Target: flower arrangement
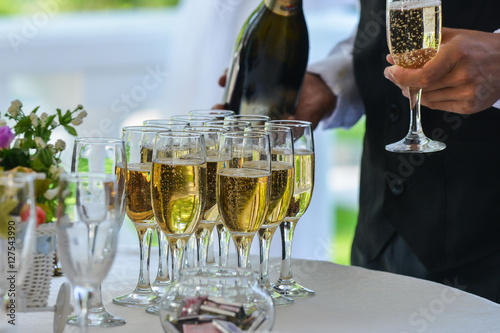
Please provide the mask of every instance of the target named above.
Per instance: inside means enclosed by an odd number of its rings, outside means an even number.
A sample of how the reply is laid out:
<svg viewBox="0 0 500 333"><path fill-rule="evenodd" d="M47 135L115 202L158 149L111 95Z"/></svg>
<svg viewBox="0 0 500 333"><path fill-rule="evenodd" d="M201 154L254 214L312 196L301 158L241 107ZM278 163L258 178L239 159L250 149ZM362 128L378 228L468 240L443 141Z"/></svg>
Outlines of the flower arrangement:
<svg viewBox="0 0 500 333"><path fill-rule="evenodd" d="M61 154L66 148L66 143L59 138L54 144L50 143L52 132L61 125L71 136L76 136L77 132L74 126L80 125L87 114L82 105L78 105L74 110L68 110L63 113L60 109L56 110L58 114L50 115L45 112L38 116L39 106L26 115L22 110L22 104L19 100L15 100L4 114L4 118L0 118L0 171L29 172L43 173L46 179L37 179L35 183L35 195L37 203L37 224L54 221L56 214L59 177L64 170L61 166ZM6 125L12 121L12 126ZM0 206L0 212L5 211Z"/></svg>

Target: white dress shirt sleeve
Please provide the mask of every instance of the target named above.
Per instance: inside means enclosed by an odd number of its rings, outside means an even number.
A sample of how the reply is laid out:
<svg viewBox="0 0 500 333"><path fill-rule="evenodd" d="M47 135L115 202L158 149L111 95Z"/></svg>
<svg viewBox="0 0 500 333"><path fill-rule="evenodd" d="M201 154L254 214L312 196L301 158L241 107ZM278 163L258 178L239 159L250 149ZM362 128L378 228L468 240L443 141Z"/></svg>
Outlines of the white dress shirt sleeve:
<svg viewBox="0 0 500 333"><path fill-rule="evenodd" d="M309 65L307 71L314 74L319 75L337 97L337 102L336 107L332 114L322 120L323 128L343 128L347 129L353 126L364 114L365 110L357 88L354 75L352 50L354 45L355 32L350 37L336 45L330 53L327 58L313 64Z"/></svg>

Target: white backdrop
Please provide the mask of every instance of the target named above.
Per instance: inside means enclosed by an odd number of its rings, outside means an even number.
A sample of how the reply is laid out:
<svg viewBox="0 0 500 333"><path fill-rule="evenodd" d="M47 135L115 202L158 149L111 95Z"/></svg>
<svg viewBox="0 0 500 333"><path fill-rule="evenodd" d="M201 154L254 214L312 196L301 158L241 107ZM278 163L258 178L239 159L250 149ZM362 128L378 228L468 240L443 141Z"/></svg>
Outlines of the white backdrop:
<svg viewBox="0 0 500 333"><path fill-rule="evenodd" d="M0 111L5 112L13 99L19 99L25 104L25 112L40 104L44 112L54 112L55 108L72 108L82 103L90 115L78 129L79 136L119 136L121 127L126 124L139 124L146 118L168 117L174 114L184 114L195 108L209 108L221 100L222 90L217 84L217 80L227 66L235 38L244 20L260 1L256 0L184 0L177 9L112 11L56 14L57 0L49 7L40 5L39 11L25 16L0 19L0 53L2 57L0 64ZM334 198L328 183L329 172L334 166L334 133L317 130L315 134L317 164L315 189L310 207L298 225L293 250L293 257L328 259L332 257L332 245ZM357 11L351 0L305 0L304 4L310 37L310 61L315 61L326 55L332 46L351 32L357 22ZM131 228L124 228L122 233L125 243L134 242L136 237ZM281 255L278 234L272 246L272 255ZM72 145L69 141L65 160L68 166ZM258 248L254 242L252 252L257 254ZM66 133L57 133L70 141Z"/></svg>

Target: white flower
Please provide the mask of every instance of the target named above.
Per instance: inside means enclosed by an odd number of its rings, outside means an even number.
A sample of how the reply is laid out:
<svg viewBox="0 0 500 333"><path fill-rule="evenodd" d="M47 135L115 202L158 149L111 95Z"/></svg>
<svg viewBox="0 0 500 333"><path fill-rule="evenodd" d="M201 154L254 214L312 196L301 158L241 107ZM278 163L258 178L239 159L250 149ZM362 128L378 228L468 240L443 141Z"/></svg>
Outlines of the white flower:
<svg viewBox="0 0 500 333"><path fill-rule="evenodd" d="M85 118L88 114L86 114L88 113L84 110L80 112L77 117L81 119Z"/></svg>
<svg viewBox="0 0 500 333"><path fill-rule="evenodd" d="M78 118L76 118L71 121L72 125L77 126L81 124L82 124L82 119L77 117Z"/></svg>
<svg viewBox="0 0 500 333"><path fill-rule="evenodd" d="M64 151L66 147L66 143L63 140L59 139L58 139L55 144L55 147L56 151Z"/></svg>
<svg viewBox="0 0 500 333"><path fill-rule="evenodd" d="M6 125L6 121L4 119L0 119L0 127L1 127Z"/></svg>
<svg viewBox="0 0 500 333"><path fill-rule="evenodd" d="M78 110L82 110L83 109L83 105L82 104L78 104L76 109Z"/></svg>
<svg viewBox="0 0 500 333"><path fill-rule="evenodd" d="M55 165L51 165L49 169L49 174L51 174L53 179L57 180L58 179L60 175L64 170L62 167L58 167Z"/></svg>
<svg viewBox="0 0 500 333"><path fill-rule="evenodd" d="M47 118L48 118L48 114L44 112L40 117L41 125L43 127L45 127Z"/></svg>
<svg viewBox="0 0 500 333"><path fill-rule="evenodd" d="M42 149L46 148L47 145L41 137L35 137L34 139L35 143L38 148L42 148Z"/></svg>
<svg viewBox="0 0 500 333"><path fill-rule="evenodd" d="M35 113L31 113L30 116L29 116L33 127L37 127L38 125L38 118L36 114Z"/></svg>
<svg viewBox="0 0 500 333"><path fill-rule="evenodd" d="M52 120L51 126L53 127L57 127L58 125L58 123L54 120L53 122Z"/></svg>
<svg viewBox="0 0 500 333"><path fill-rule="evenodd" d="M56 187L57 188L50 189L46 191L44 195L45 199L50 200L54 199L57 195L59 191L60 190Z"/></svg>
<svg viewBox="0 0 500 333"><path fill-rule="evenodd" d="M19 113L22 106L22 104L19 100L15 100L11 102L11 105L8 109L8 113L11 114L12 117L16 117Z"/></svg>

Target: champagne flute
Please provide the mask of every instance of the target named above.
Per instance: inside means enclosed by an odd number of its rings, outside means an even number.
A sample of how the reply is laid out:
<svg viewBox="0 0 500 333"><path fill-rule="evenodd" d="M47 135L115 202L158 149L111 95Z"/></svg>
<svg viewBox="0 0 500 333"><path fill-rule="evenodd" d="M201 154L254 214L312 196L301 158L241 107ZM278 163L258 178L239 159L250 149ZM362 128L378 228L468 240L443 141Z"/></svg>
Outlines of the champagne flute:
<svg viewBox="0 0 500 333"><path fill-rule="evenodd" d="M158 226L166 237L170 246L171 260L171 279L173 283L178 279L184 258L184 252L188 241L196 230L200 221L205 204L207 175L205 147L204 138L201 133L172 131L172 132L157 133L154 146L151 182L151 196L153 210ZM159 310L158 303L147 308L146 312L152 314L158 314Z"/></svg>
<svg viewBox="0 0 500 333"><path fill-rule="evenodd" d="M158 225L156 231L158 242L158 254L159 252L158 261L157 273L154 280L151 284L152 289L157 295L161 297L166 289L172 282L169 275L168 265L169 263L168 259L169 255L169 245L166 237L162 232ZM174 131L182 131L185 127L189 126L189 122L180 120L162 119L152 119L148 120L143 120L143 126L156 126L165 128Z"/></svg>
<svg viewBox="0 0 500 333"><path fill-rule="evenodd" d="M9 172L0 172L0 273L2 278L0 281L0 301L1 299L0 314L4 314L4 318L8 318L5 310L13 310L5 301L11 280L6 277L13 276L18 293L22 297L16 297L16 304L14 309L23 309L26 305L22 296L22 287L28 271L31 267L36 239L36 207L34 183L36 177L32 174Z"/></svg>
<svg viewBox="0 0 500 333"><path fill-rule="evenodd" d="M230 240L230 234L228 230L224 226L221 219L218 219L216 226L216 230L218 238L218 250L219 260L218 262L220 267L227 267L228 265L229 246ZM250 122L234 120L229 120L225 119L225 120L210 121L205 123L205 126L220 127L225 128L232 132L246 131L244 130L251 125Z"/></svg>
<svg viewBox="0 0 500 333"><path fill-rule="evenodd" d="M292 133L291 129L287 127L273 125L269 125L247 127L247 131L261 131L268 134L270 138L271 152L271 176L270 201L268 213L262 227L258 230L260 250L260 263L259 272L261 285L272 297L275 305L287 305L293 303L293 299L281 295L272 288L269 278L269 261L270 247L273 236L278 227L282 222L288 212L293 196L295 171L294 166L294 153Z"/></svg>
<svg viewBox="0 0 500 333"><path fill-rule="evenodd" d="M268 134L257 132L230 132L222 134L219 156L217 179L217 203L223 224L229 231L237 249L238 268L247 268L249 252L253 238L262 225L267 215L270 199L271 155L270 143Z"/></svg>
<svg viewBox="0 0 500 333"><path fill-rule="evenodd" d="M117 174L117 179L118 199L120 207L120 228L123 222L125 211L125 202L126 198L125 189L125 178L127 167L124 140L113 138L85 137L75 139L74 143L71 168L71 172L86 173L96 173ZM124 325L127 321L108 312L103 306L101 284L92 286L93 292L89 300L88 309L88 326L93 327L114 327ZM78 316L73 316L68 319L68 324L77 325ZM124 170L123 174L118 173L117 170Z"/></svg>
<svg viewBox="0 0 500 333"><path fill-rule="evenodd" d="M203 126L206 122L211 121L217 120L218 119L214 116L209 116L189 115L175 115L170 118L171 120L187 122L189 126Z"/></svg>
<svg viewBox="0 0 500 333"><path fill-rule="evenodd" d="M262 115L244 115L238 114L240 115L235 115L229 116L225 118L226 120L237 121L243 121L250 122L252 126L253 125L264 125L266 122L271 120L272 119L268 116Z"/></svg>
<svg viewBox="0 0 500 333"><path fill-rule="evenodd" d="M405 68L415 69L422 67L437 54L441 41L441 0L387 0L387 38L390 51L396 65ZM420 104L422 88L418 87L407 87L410 104L410 124L408 134L400 141L390 144L385 147L387 151L399 153L425 153L441 151L447 147L444 143L430 139L424 134L421 123L421 115Z"/></svg>
<svg viewBox="0 0 500 333"><path fill-rule="evenodd" d="M185 121L178 120L164 119L151 119L147 120L144 120L142 125L147 126L164 127L170 130L175 131L181 131L184 127L189 125L189 122Z"/></svg>
<svg viewBox="0 0 500 333"><path fill-rule="evenodd" d="M156 227L151 203L150 188L153 147L156 133L169 130L161 127L145 126L129 126L123 128L123 132L122 136L125 143L127 159L126 188L127 197L126 204L126 214L133 223L137 231L140 245L140 265L138 282L135 290L128 294L113 299L113 303L120 305L135 307L150 306L157 297L151 288L149 267L150 263L150 255L152 234Z"/></svg>
<svg viewBox="0 0 500 333"><path fill-rule="evenodd" d="M231 110L227 110L207 109L196 109L188 112L189 115L196 116L202 116L215 117L217 121L218 120L224 120L225 117L230 116L235 114L235 112Z"/></svg>
<svg viewBox="0 0 500 333"><path fill-rule="evenodd" d="M292 276L291 255L293 236L297 223L308 207L311 199L314 183L314 170L315 166L314 151L314 141L312 127L311 123L306 121L284 120L271 120L268 124L284 126L291 128L294 142L295 174L295 178L294 191L292 201L286 217L280 225L280 229L282 242L282 259L280 276L277 282L273 286L275 290L284 296L297 297L305 297L314 295L314 291L306 288L297 283Z"/></svg>
<svg viewBox="0 0 500 333"><path fill-rule="evenodd" d="M91 173L73 173L61 175L58 213L56 226L58 241L57 245L63 269L72 285L77 307L78 324L83 332L87 332L88 324L87 317L89 296L94 291L93 286L98 286L108 273L115 255L118 232L120 228L121 212L118 195L118 189L115 175Z"/></svg>
<svg viewBox="0 0 500 333"><path fill-rule="evenodd" d="M205 206L207 174L204 134L192 132L168 132L157 134L154 147L153 158L151 194L152 205L156 221L168 240L172 257L172 280L177 281L183 260L184 250L188 240L197 228Z"/></svg>
<svg viewBox="0 0 500 333"><path fill-rule="evenodd" d="M204 137L206 152L207 174L207 184L205 205L200 222L195 234L197 244L198 254L197 258L199 266L203 267L207 266L207 261L209 249L210 238L214 228L220 219L216 199L216 184L217 168L219 153L219 147L222 133L230 131L228 129L221 127L197 126L199 127L188 127L184 129L187 131L192 131L197 133L201 133Z"/></svg>

